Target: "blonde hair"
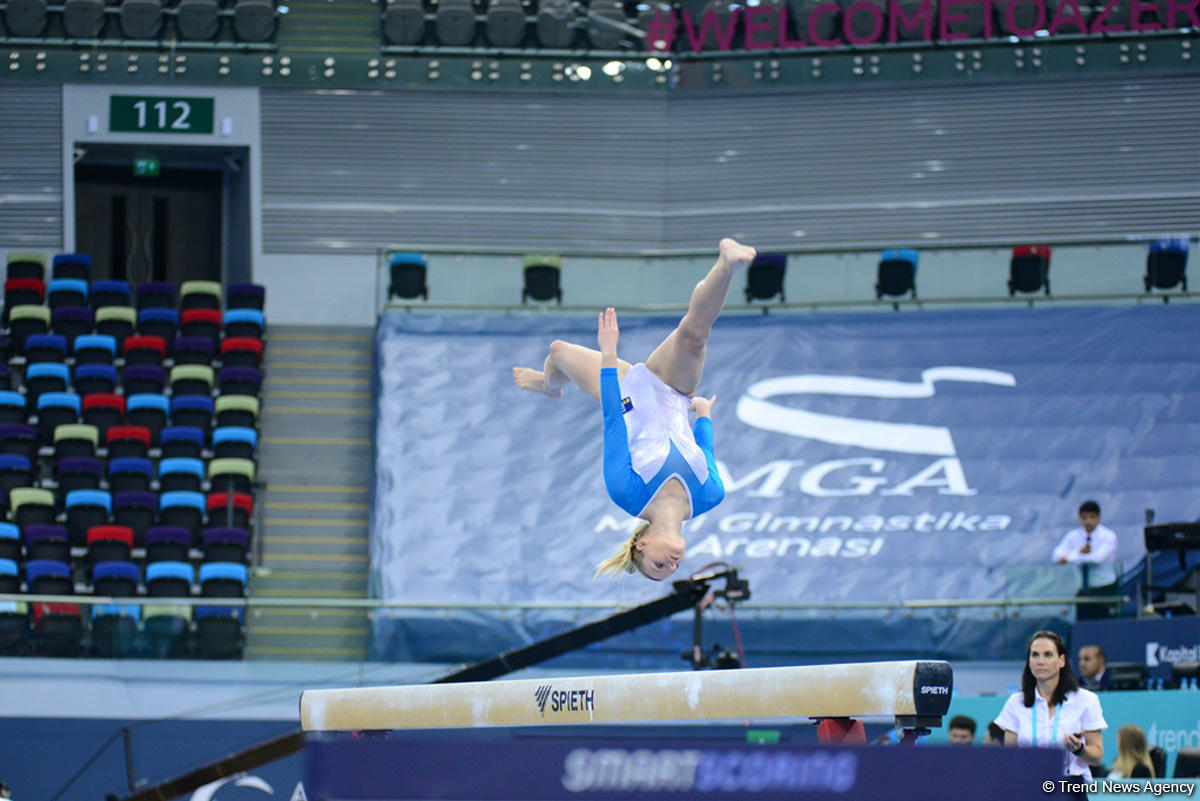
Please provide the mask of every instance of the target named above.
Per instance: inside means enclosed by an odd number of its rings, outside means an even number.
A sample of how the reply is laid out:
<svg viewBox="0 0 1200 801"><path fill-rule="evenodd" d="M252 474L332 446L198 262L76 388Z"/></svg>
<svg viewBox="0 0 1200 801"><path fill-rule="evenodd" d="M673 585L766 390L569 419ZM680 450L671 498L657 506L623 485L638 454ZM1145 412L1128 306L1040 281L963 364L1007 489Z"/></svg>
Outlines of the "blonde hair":
<svg viewBox="0 0 1200 801"><path fill-rule="evenodd" d="M1122 777L1131 777L1134 769L1138 764L1144 765L1149 769L1151 778L1156 778L1152 761L1149 756L1146 739L1143 731L1137 724L1126 724L1118 729L1118 757L1111 766L1110 771L1119 771Z"/></svg>
<svg viewBox="0 0 1200 801"><path fill-rule="evenodd" d="M650 527L649 521L643 521L633 532L629 539L620 545L613 555L599 563L594 574L594 578L609 574L617 576L623 573L631 574L639 570L643 554L637 549L637 542L646 534Z"/></svg>

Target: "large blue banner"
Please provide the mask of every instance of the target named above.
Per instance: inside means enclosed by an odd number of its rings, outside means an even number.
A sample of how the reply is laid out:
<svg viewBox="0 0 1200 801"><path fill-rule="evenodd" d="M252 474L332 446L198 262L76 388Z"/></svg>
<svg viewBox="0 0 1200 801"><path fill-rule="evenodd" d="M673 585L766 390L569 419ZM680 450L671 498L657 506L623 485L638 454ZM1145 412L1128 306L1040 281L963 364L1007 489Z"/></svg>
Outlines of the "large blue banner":
<svg viewBox="0 0 1200 801"><path fill-rule="evenodd" d="M741 566L759 603L883 601L1073 595L1078 585L1074 570L1051 568L1051 551L1076 521L1079 502L1094 498L1119 539L1117 562L1128 569L1144 556L1141 529L1147 507L1161 520L1191 520L1200 515L1194 480L1200 473L1200 313L1194 305L1141 307L929 312L910 314L725 316L717 322L709 343L701 394L714 394L715 450L727 497L715 510L684 524L688 551L679 576L718 560ZM660 596L669 588L643 579L592 580L592 571L636 523L607 499L601 469L601 415L597 402L573 386L559 400L521 391L512 384L511 365L541 366L551 339L595 345L595 318L426 316L400 312L383 315L377 332L380 385L371 558L383 599L425 603L634 602ZM375 657L463 659L520 643L499 616L482 613L421 621L409 614L376 621ZM621 358L642 362L674 326L676 318L622 315ZM892 621L913 648L948 652L962 620L944 617L918 632ZM969 648L1003 648L1027 632L972 641ZM815 643L772 644L799 653Z"/></svg>

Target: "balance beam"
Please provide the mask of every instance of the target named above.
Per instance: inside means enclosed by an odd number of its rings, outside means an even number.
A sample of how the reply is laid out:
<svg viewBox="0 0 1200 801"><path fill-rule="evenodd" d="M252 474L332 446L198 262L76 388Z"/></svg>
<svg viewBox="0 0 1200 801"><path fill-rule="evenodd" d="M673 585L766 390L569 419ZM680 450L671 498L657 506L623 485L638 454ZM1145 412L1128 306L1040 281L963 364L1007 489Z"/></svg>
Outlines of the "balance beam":
<svg viewBox="0 0 1200 801"><path fill-rule="evenodd" d="M301 724L308 731L382 730L420 728L691 721L766 718L849 718L884 715L916 725L938 725L950 704L952 681L951 665L940 661L898 661L890 662L621 675L427 685L415 685L304 691L300 700Z"/></svg>

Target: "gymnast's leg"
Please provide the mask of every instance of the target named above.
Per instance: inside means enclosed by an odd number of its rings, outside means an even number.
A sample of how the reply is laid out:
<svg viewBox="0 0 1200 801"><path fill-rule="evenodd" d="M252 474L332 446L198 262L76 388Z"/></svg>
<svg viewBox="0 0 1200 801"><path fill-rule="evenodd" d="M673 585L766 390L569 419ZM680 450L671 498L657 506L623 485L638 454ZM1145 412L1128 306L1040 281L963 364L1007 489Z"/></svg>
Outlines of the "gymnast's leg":
<svg viewBox="0 0 1200 801"><path fill-rule="evenodd" d="M720 241L718 259L706 277L697 284L691 296L688 310L679 324L646 360L647 368L667 384L686 395L693 395L699 386L704 363L707 340L725 302L735 270L748 265L756 255L756 250L728 238Z"/></svg>
<svg viewBox="0 0 1200 801"><path fill-rule="evenodd" d="M574 383L598 401L600 400L600 382L601 354L597 350L555 339L551 344L542 370L524 367L513 367L513 377L517 386L528 391L539 392L554 398L561 397L563 386L569 382ZM630 367L628 362L618 361L618 377L622 379Z"/></svg>

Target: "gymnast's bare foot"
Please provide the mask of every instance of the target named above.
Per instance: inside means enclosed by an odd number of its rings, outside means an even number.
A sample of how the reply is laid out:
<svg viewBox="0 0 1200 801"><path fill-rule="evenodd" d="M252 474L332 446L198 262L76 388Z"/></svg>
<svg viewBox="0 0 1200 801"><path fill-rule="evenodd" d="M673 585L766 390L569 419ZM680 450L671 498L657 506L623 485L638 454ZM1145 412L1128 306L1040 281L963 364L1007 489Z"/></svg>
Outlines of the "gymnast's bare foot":
<svg viewBox="0 0 1200 801"><path fill-rule="evenodd" d="M742 245L730 238L720 240L719 247L720 258L734 270L744 267L751 263L757 254L755 248Z"/></svg>
<svg viewBox="0 0 1200 801"><path fill-rule="evenodd" d="M524 390L540 393L552 398L562 398L562 388L550 386L543 371L522 367L513 367L512 371L514 381L518 387Z"/></svg>

